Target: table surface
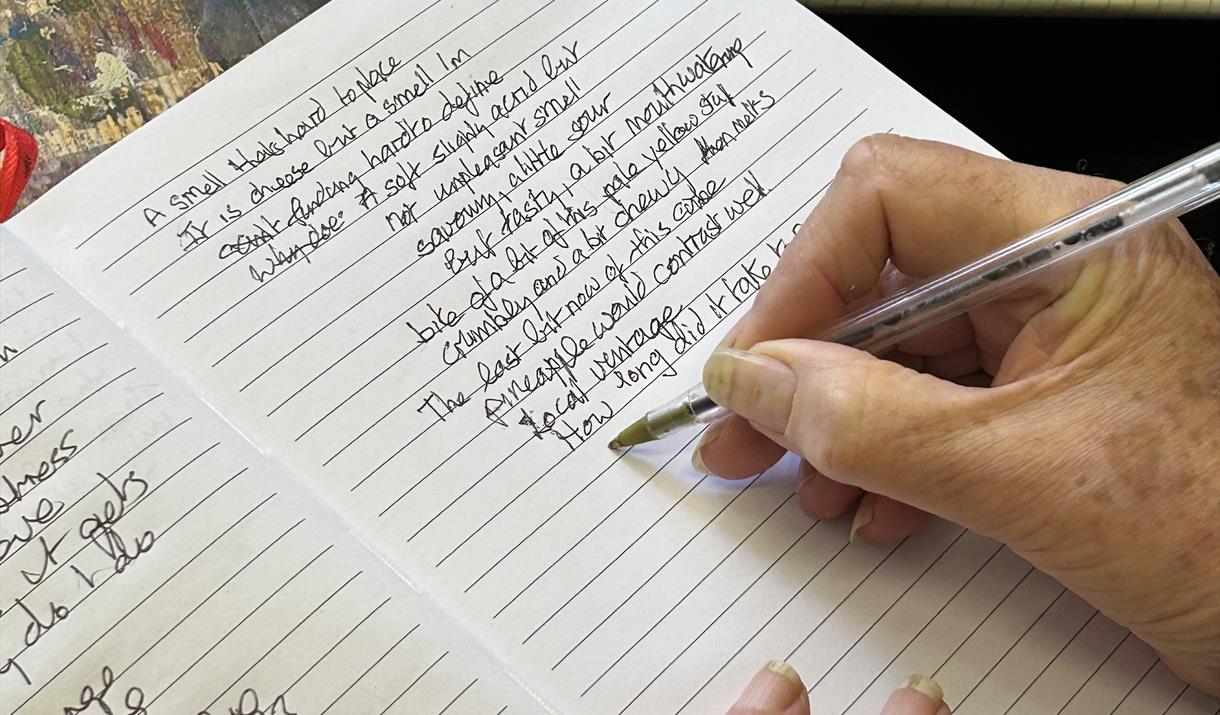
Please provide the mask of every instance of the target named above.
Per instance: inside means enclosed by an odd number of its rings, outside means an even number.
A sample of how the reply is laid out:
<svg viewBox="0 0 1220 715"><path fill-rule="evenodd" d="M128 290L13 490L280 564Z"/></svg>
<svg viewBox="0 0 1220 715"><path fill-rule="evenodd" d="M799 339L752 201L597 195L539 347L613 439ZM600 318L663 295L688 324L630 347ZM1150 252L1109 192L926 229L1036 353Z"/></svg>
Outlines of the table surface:
<svg viewBox="0 0 1220 715"><path fill-rule="evenodd" d="M323 0L0 0L0 101L0 116L31 132L39 142L40 160L18 207L18 211L96 155L200 87L327 1Z"/></svg>

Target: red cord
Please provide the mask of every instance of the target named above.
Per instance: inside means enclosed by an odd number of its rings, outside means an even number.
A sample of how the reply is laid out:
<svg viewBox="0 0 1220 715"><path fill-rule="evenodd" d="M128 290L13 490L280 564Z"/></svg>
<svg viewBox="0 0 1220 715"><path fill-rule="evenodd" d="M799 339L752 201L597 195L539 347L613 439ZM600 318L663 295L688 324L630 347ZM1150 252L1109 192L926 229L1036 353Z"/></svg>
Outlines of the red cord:
<svg viewBox="0 0 1220 715"><path fill-rule="evenodd" d="M3 153L0 163L0 221L6 220L14 211L16 204L32 173L37 159L38 151L36 142L30 134L0 118L0 149Z"/></svg>

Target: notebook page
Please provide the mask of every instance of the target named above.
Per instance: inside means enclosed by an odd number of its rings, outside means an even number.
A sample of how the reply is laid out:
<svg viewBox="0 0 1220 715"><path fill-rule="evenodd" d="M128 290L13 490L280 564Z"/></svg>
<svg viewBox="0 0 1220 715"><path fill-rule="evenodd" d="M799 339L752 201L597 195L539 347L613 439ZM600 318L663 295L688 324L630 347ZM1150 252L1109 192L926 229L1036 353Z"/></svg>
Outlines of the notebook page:
<svg viewBox="0 0 1220 715"><path fill-rule="evenodd" d="M7 713L374 713L387 706L398 712L543 712L500 667L380 561L351 539L333 517L301 498L303 490L130 345L126 338L41 267L6 233L0 243L0 338L0 420L4 435L0 458L0 711Z"/></svg>
<svg viewBox="0 0 1220 715"><path fill-rule="evenodd" d="M1146 0L1031 0L1016 2L1005 0L803 0L804 4L816 10L836 12L920 13L943 12L979 14L1049 15L1119 17L1214 18L1220 15L1220 3L1215 0L1180 0L1173 2Z"/></svg>
<svg viewBox="0 0 1220 715"><path fill-rule="evenodd" d="M36 249L154 351L242 431L344 514L352 528L481 638L523 679L566 712L712 712L723 709L763 660L786 657L804 674L820 712L875 712L888 691L910 672L935 672L961 712L1106 711L1134 703L1193 709L1190 692L1156 668L1149 652L1012 554L947 524L934 524L897 547L848 544L842 523L811 523L793 503L791 463L744 483L705 478L687 467L693 436L615 456L603 444L643 408L696 381L702 359L742 310L855 138L890 131L987 147L794 3L697 0L364 3L338 0L80 172L17 218L17 231L42 237Z"/></svg>

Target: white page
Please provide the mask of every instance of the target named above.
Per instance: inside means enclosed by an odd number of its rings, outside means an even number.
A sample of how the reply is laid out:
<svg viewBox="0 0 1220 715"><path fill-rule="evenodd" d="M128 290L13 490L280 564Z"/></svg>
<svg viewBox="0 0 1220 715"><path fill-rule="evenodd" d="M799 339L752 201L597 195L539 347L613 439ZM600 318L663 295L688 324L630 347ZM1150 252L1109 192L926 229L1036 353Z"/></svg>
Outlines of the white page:
<svg viewBox="0 0 1220 715"><path fill-rule="evenodd" d="M0 420L5 434L0 459L0 711L6 713L82 712L373 713L391 704L402 712L473 712L539 712L543 709L482 649L313 503L301 484L289 479L86 304L6 235L0 243L0 335L5 357L0 367Z"/></svg>
<svg viewBox="0 0 1220 715"><path fill-rule="evenodd" d="M702 359L737 316L856 138L889 131L989 148L795 3L681 0L377 3L338 0L100 158L19 216L14 227L54 266L177 372L238 428L331 503L378 552L430 593L546 699L569 712L705 712L723 709L763 660L787 657L806 677L817 712L873 712L902 676L935 671L962 712L1097 706L1095 678L1107 677L1106 696L1171 703L1182 684L1143 675L1143 660L1116 672L1102 617L1006 551L946 524L934 524L896 547L846 543L843 523L811 523L794 505L789 464L757 480L732 483L697 475L687 466L692 436L616 456L603 443L644 408L696 380Z"/></svg>

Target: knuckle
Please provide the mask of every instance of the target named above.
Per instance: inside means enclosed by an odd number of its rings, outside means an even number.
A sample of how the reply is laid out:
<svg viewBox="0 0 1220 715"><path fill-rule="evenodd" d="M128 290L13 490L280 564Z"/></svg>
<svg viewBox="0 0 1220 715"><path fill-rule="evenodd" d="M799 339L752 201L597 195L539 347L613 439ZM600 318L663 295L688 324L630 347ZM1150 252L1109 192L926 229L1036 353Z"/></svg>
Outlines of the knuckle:
<svg viewBox="0 0 1220 715"><path fill-rule="evenodd" d="M1126 183L1119 180L1100 177L1093 177L1091 182L1092 186L1091 190L1098 198L1115 192L1125 187Z"/></svg>
<svg viewBox="0 0 1220 715"><path fill-rule="evenodd" d="M856 140L841 159L839 174L863 178L874 176L880 171L889 167L892 158L899 150L899 145L913 144L914 140L883 133L875 133Z"/></svg>
<svg viewBox="0 0 1220 715"><path fill-rule="evenodd" d="M1111 194L1125 187L1125 183L1114 179L1092 176L1076 175L1078 180L1071 183L1069 203L1082 205L1094 202Z"/></svg>
<svg viewBox="0 0 1220 715"><path fill-rule="evenodd" d="M994 197L993 201L998 206L1002 203L1007 204L1011 210L1019 212L1014 218L1027 226L1029 231L1053 219L1064 216L1123 188L1125 184L1117 180L1036 167L1023 167L1024 171L1015 173L1007 197L1001 194ZM1012 195L1022 195L1031 197L1027 200L1013 202Z"/></svg>
<svg viewBox="0 0 1220 715"><path fill-rule="evenodd" d="M934 184L964 170L970 152L934 142L878 132L859 139L846 152L841 162L838 175L869 188L880 194L895 187Z"/></svg>

